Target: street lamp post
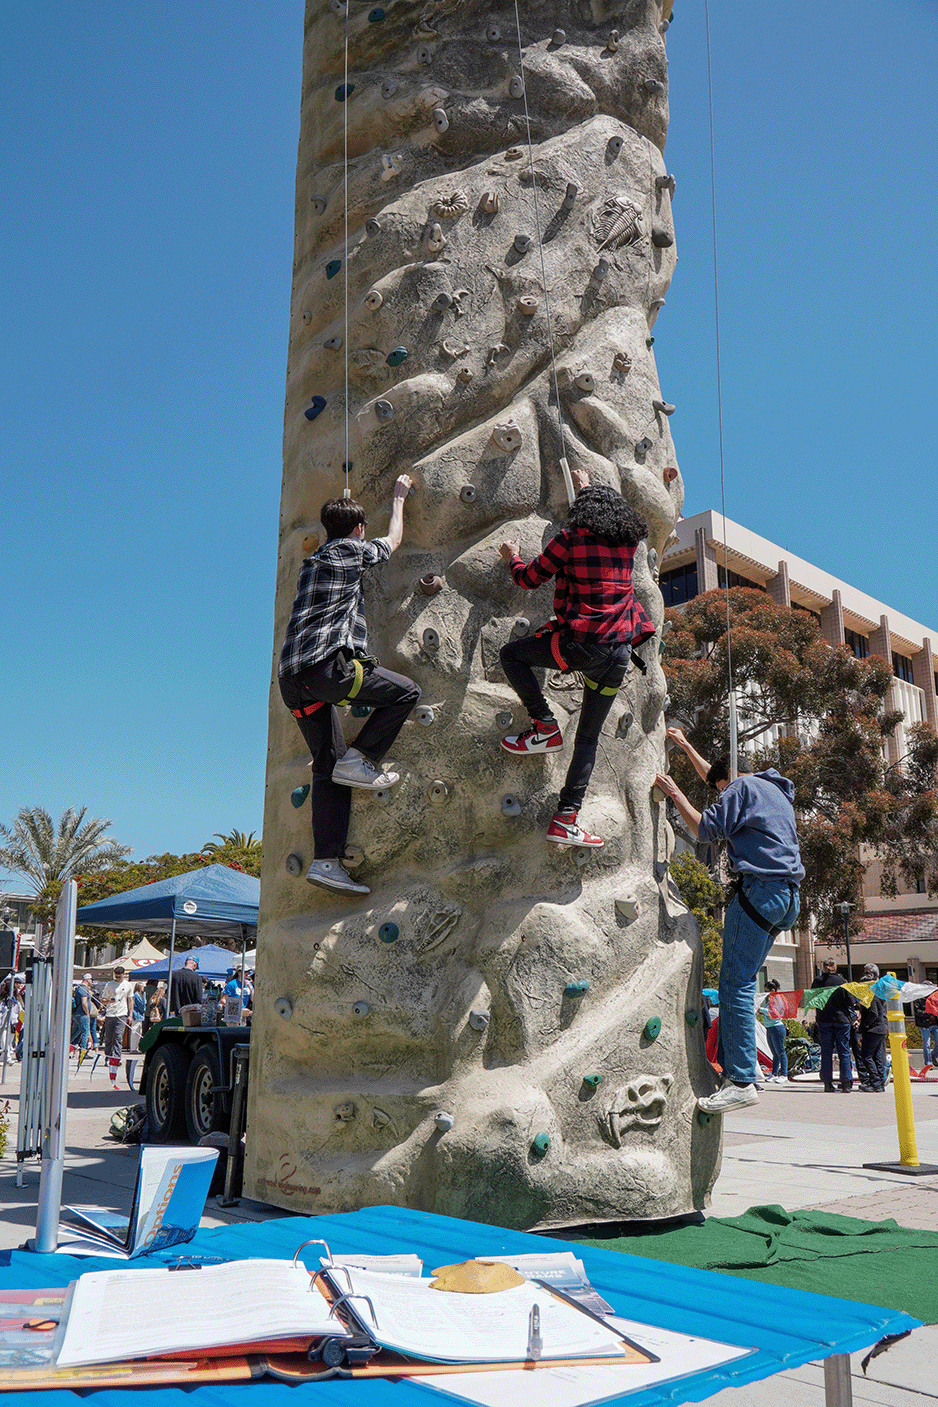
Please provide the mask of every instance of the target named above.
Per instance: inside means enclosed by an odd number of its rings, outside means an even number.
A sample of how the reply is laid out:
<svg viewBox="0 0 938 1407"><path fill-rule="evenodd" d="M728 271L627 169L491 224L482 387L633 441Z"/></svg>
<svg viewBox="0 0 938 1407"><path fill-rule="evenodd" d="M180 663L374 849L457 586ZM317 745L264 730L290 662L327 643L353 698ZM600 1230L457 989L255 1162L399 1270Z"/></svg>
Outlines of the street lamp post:
<svg viewBox="0 0 938 1407"><path fill-rule="evenodd" d="M847 902L843 902L834 906L835 910L843 920L844 924L844 936L846 949L848 978L849 983L853 981L852 967L850 946L849 923L850 910L856 906Z"/></svg>

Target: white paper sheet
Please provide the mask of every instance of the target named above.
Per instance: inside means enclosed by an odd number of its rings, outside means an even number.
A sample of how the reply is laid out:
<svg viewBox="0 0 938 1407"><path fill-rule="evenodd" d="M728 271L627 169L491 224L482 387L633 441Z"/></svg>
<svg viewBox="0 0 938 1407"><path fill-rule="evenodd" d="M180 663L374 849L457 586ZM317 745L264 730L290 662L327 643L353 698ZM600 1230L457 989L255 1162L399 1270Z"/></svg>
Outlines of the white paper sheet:
<svg viewBox="0 0 938 1407"><path fill-rule="evenodd" d="M479 1407L586 1407L747 1356L756 1350L698 1338L620 1318L610 1318L609 1324L660 1358L660 1363L613 1366L544 1366L533 1371L513 1370L420 1377L408 1380L413 1384Z"/></svg>
<svg viewBox="0 0 938 1407"><path fill-rule="evenodd" d="M311 1290L308 1271L287 1261L254 1259L189 1270L117 1270L85 1273L76 1283L63 1341L56 1360L60 1367L103 1362L294 1335L345 1336L320 1292Z"/></svg>

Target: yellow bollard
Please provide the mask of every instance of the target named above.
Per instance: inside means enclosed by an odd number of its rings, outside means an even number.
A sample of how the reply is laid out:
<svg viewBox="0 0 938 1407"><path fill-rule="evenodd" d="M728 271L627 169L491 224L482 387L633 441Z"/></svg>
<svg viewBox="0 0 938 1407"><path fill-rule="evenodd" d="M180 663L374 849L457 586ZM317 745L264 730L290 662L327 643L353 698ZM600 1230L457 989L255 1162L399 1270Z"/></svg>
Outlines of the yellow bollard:
<svg viewBox="0 0 938 1407"><path fill-rule="evenodd" d="M904 1014L898 993L892 992L888 998L888 1035L892 1064L893 1081L901 1166L919 1167L914 1121Z"/></svg>

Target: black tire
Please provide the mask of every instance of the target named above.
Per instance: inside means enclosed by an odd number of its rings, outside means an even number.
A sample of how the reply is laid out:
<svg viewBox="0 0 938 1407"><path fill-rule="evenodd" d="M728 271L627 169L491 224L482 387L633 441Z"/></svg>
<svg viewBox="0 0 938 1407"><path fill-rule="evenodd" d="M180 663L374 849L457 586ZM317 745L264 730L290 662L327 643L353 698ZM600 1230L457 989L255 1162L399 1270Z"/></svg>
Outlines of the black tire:
<svg viewBox="0 0 938 1407"><path fill-rule="evenodd" d="M227 1129L227 1116L226 1101L223 1097L215 1098L214 1092L222 1082L217 1051L212 1046L205 1046L197 1051L190 1065L186 1083L185 1100L185 1121L189 1141L196 1145L204 1135Z"/></svg>
<svg viewBox="0 0 938 1407"><path fill-rule="evenodd" d="M148 1126L148 1141L164 1144L181 1141L185 1126L185 1093L189 1062L188 1053L178 1046L167 1043L156 1050L150 1062L147 1074L146 1103Z"/></svg>

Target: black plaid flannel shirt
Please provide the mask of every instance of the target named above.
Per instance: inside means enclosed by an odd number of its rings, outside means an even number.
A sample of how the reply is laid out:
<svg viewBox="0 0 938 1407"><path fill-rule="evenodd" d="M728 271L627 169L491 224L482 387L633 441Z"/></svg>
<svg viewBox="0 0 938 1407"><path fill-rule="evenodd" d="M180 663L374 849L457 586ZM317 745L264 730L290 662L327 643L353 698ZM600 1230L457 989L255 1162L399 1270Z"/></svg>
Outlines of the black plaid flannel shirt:
<svg viewBox="0 0 938 1407"><path fill-rule="evenodd" d="M347 648L354 654L364 654L367 642L362 579L364 571L388 559L391 554L391 545L385 537L367 541L360 538L344 537L332 539L303 562L279 664L279 677L296 674L331 657L341 648Z"/></svg>

